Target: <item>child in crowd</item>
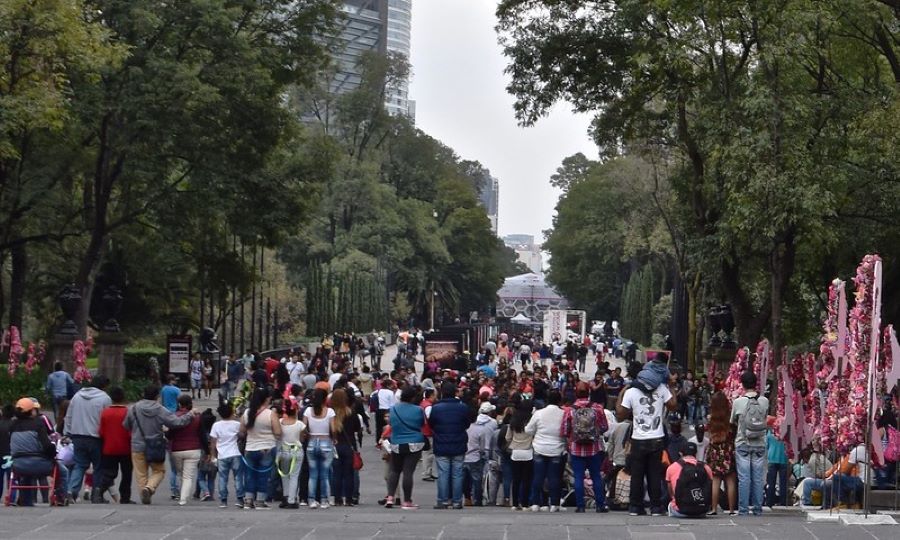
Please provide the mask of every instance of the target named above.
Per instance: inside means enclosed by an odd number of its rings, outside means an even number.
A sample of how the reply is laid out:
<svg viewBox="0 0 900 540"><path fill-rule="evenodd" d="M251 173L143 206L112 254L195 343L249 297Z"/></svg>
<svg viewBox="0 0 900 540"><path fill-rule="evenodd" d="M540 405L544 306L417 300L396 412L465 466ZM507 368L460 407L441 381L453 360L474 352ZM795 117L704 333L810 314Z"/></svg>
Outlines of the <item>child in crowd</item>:
<svg viewBox="0 0 900 540"><path fill-rule="evenodd" d="M646 393L653 392L659 386L668 382L670 374L667 364L667 357L663 354L657 353L650 361L646 362L634 381L631 383L631 387L636 388Z"/></svg>

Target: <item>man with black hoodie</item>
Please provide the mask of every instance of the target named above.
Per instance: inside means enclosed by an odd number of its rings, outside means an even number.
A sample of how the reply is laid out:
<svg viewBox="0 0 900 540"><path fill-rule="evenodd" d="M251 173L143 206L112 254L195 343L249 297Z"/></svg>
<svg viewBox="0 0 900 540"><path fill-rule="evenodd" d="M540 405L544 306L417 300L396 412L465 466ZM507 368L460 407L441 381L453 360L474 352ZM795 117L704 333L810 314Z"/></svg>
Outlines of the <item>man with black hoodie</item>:
<svg viewBox="0 0 900 540"><path fill-rule="evenodd" d="M74 465L69 480L68 490L72 497L77 500L83 481L85 473L89 467L93 466L93 471L99 475L101 468L102 441L99 435L100 418L102 411L112 403L111 399L104 390L109 385L109 378L104 375L96 375L89 385L77 392L70 402L65 419L65 434L72 440L74 455Z"/></svg>

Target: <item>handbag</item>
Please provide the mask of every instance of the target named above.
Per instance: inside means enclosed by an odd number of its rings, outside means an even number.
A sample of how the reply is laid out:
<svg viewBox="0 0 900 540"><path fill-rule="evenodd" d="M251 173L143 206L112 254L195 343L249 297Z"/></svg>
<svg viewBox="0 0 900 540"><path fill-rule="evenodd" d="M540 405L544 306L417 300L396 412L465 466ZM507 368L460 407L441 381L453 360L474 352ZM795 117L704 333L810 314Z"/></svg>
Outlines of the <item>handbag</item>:
<svg viewBox="0 0 900 540"><path fill-rule="evenodd" d="M167 442L161 434L153 438L148 439L141 426L132 409L132 414L134 422L137 426L142 438L144 439L145 447L144 454L146 462L150 464L165 463L167 452Z"/></svg>
<svg viewBox="0 0 900 540"><path fill-rule="evenodd" d="M353 451L353 469L357 471L363 469L364 463L360 451Z"/></svg>

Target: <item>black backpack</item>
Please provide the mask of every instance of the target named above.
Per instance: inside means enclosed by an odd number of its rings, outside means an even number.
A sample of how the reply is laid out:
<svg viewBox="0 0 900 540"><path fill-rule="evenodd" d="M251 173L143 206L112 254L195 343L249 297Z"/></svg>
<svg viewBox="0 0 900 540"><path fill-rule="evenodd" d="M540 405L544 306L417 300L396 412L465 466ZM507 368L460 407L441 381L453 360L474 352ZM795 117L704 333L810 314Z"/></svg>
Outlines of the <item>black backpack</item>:
<svg viewBox="0 0 900 540"><path fill-rule="evenodd" d="M679 476L676 480L674 497L679 513L689 516L703 516L710 510L712 496L711 481L702 463L691 464L682 459L678 461L682 467Z"/></svg>

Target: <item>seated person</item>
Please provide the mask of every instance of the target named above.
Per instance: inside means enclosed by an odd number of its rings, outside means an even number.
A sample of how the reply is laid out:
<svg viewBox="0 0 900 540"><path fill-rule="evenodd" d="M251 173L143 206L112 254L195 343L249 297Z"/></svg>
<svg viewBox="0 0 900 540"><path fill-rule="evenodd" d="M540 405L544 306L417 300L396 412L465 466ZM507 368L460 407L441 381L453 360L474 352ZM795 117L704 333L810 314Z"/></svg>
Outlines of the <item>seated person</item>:
<svg viewBox="0 0 900 540"><path fill-rule="evenodd" d="M697 461L697 445L693 443L685 443L682 448L682 457L667 468L665 478L671 500L668 507L670 517L695 517L700 518L705 517L711 506L712 490L712 472L710 467ZM703 472L695 477L690 473L698 468ZM679 489L678 483L680 482L688 482ZM686 467L691 467L691 471L685 471Z"/></svg>
<svg viewBox="0 0 900 540"><path fill-rule="evenodd" d="M801 499L801 506L811 506L811 495L813 490L820 490L823 495L823 505L827 508L832 507L831 494L834 489L838 490L838 503L849 503L851 495L855 495L855 501L858 503L862 501L862 494L864 486L862 479L866 476L868 464L868 453L864 444L860 444L852 450L827 472L824 479L814 478L808 478L803 481L803 491Z"/></svg>
<svg viewBox="0 0 900 540"><path fill-rule="evenodd" d="M667 384L669 380L670 374L667 364L667 356L659 354L651 360L646 362L630 386L639 389L646 393L652 392L658 387L663 384Z"/></svg>
<svg viewBox="0 0 900 540"><path fill-rule="evenodd" d="M34 479L38 479L52 475L54 466L58 467L55 489L58 504L64 504L66 497L66 487L68 483L68 470L61 462L56 461L56 447L50 439L46 423L36 415L35 402L28 397L20 399L16 404L15 418L10 427L10 453L13 460L12 470L23 485L35 485ZM22 506L33 506L33 490L22 489L18 504Z"/></svg>
<svg viewBox="0 0 900 540"><path fill-rule="evenodd" d="M801 452L800 460L795 466L795 470L799 470L794 474L798 479L794 494L798 500L802 499L804 485L808 479L823 479L833 466L832 462L822 453L820 441L814 441L811 446Z"/></svg>

